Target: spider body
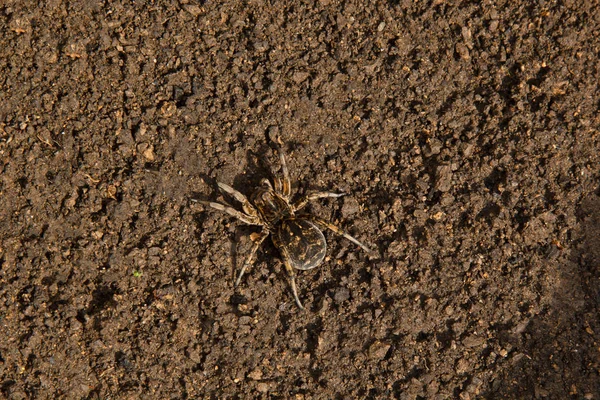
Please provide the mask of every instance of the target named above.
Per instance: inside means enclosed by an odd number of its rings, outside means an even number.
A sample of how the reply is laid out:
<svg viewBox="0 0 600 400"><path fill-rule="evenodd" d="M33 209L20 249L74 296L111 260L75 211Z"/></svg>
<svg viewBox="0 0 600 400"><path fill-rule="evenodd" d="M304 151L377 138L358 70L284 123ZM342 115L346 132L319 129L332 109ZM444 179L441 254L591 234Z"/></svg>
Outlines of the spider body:
<svg viewBox="0 0 600 400"><path fill-rule="evenodd" d="M275 246L279 251L290 280L291 287L295 301L300 308L304 308L298 297L295 279L295 270L310 270L320 265L324 260L327 248L327 244L321 229L329 229L356 244L369 253L373 253L369 248L336 226L314 215L298 212L314 199L344 196L340 193L318 192L308 194L293 202L291 200L291 185L281 141L278 136L273 139L275 149L279 156L283 177L283 181L274 176L272 185L268 179L262 179L261 185L248 200L247 197L227 184L217 183L220 189L234 198L242 205L243 213L228 205L214 202L199 201L203 204L217 210L223 211L247 224L262 226L261 232L252 239L254 243L250 252L246 259L235 283L237 287L246 269L253 263L257 250L265 239L270 235Z"/></svg>

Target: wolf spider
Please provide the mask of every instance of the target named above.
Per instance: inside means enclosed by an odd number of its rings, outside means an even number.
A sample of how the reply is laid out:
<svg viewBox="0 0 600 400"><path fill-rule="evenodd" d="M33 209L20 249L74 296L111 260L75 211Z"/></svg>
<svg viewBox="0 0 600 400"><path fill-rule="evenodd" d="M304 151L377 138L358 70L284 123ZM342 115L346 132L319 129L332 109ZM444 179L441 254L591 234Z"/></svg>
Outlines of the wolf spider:
<svg viewBox="0 0 600 400"><path fill-rule="evenodd" d="M323 261L327 248L325 237L320 229L328 229L342 236L360 247L368 253L374 254L368 247L333 224L313 215L305 213L298 213L311 201L323 198L340 198L344 193L317 192L304 195L295 201L291 201L291 187L289 173L282 148L283 143L277 134L271 138L274 145L274 149L280 160L283 180L274 175L272 184L268 179L262 179L260 186L249 199L244 195L227 184L217 182L220 190L230 195L241 204L243 212L237 210L227 204L207 201L197 201L204 205L226 213L249 225L257 225L262 227L261 233L251 235L253 245L235 282L235 286L238 286L246 270L254 261L257 251L265 239L270 235L273 243L280 253L287 272L290 278L291 289L296 303L300 309L305 309L298 297L295 279L295 269L302 270L310 270L320 265Z"/></svg>

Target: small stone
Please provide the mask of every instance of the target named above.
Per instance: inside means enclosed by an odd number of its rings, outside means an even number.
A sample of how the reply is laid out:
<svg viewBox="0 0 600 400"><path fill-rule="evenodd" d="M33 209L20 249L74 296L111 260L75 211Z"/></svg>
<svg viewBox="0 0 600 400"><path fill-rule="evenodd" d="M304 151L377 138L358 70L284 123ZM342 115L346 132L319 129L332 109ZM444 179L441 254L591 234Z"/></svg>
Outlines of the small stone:
<svg viewBox="0 0 600 400"><path fill-rule="evenodd" d="M155 157L153 150L154 150L153 146L149 146L144 152L143 154L146 159L150 161L154 161Z"/></svg>
<svg viewBox="0 0 600 400"><path fill-rule="evenodd" d="M147 161L153 161L155 160L154 147L153 145L145 143L142 143L137 146L138 153L139 151Z"/></svg>
<svg viewBox="0 0 600 400"><path fill-rule="evenodd" d="M334 295L334 298L335 302L339 304L342 303L350 298L350 292L348 288L346 288L342 287L342 288L337 289Z"/></svg>
<svg viewBox="0 0 600 400"><path fill-rule="evenodd" d="M162 117L167 118L171 117L172 116L176 113L177 109L177 105L171 102L166 102L161 106L160 111Z"/></svg>
<svg viewBox="0 0 600 400"><path fill-rule="evenodd" d="M461 33L465 42L466 46L470 48L472 47L471 42L472 44L472 32L469 27L463 26L461 30Z"/></svg>
<svg viewBox="0 0 600 400"><path fill-rule="evenodd" d="M452 170L450 165L442 165L437 168L436 179L436 183L435 185L436 189L442 192L446 192L450 190L452 186Z"/></svg>
<svg viewBox="0 0 600 400"><path fill-rule="evenodd" d="M458 374L462 374L466 372L468 370L470 363L466 358L462 358L457 362L456 367L456 371Z"/></svg>
<svg viewBox="0 0 600 400"><path fill-rule="evenodd" d="M263 382L261 382L257 384L257 391L264 393L268 392L269 388L268 384Z"/></svg>
<svg viewBox="0 0 600 400"><path fill-rule="evenodd" d="M255 369L248 374L248 378L252 379L253 380L261 380L263 375L262 371L258 369Z"/></svg>
<svg viewBox="0 0 600 400"><path fill-rule="evenodd" d="M440 153L443 147L443 145L441 141L437 139L431 139L427 144L424 149L424 154L429 157L432 155L436 155Z"/></svg>
<svg viewBox="0 0 600 400"><path fill-rule="evenodd" d="M355 198L351 197L345 197L344 199L344 203L341 210L343 218L347 218L351 216L351 215L355 214L360 210L360 206L358 202Z"/></svg>
<svg viewBox="0 0 600 400"><path fill-rule="evenodd" d="M495 32L497 29L499 25L499 21L497 20L492 20L490 23L489 27L489 31L491 32Z"/></svg>
<svg viewBox="0 0 600 400"><path fill-rule="evenodd" d="M197 363L201 362L202 359L200 353L197 349L193 348L188 348L187 353L188 358L192 361Z"/></svg>
<svg viewBox="0 0 600 400"><path fill-rule="evenodd" d="M464 346L471 348L481 346L487 341L484 337L480 337L475 335L472 335L467 337L462 341Z"/></svg>
<svg viewBox="0 0 600 400"><path fill-rule="evenodd" d="M378 360L380 360L384 358L389 350L391 346L390 344L381 342L380 341L376 341L370 346L369 350L369 354L370 358Z"/></svg>
<svg viewBox="0 0 600 400"><path fill-rule="evenodd" d="M12 18L9 23L9 29L14 32L18 34L21 34L27 32L31 30L31 24L29 20L30 19L18 17L16 18Z"/></svg>
<svg viewBox="0 0 600 400"><path fill-rule="evenodd" d="M202 13L203 11L204 10L200 7L199 6L190 4L185 4L187 5L183 5L183 8L189 13L193 16L196 17Z"/></svg>
<svg viewBox="0 0 600 400"><path fill-rule="evenodd" d="M161 252L162 254L162 250L160 247L154 246L148 249L148 255L153 257L160 256Z"/></svg>
<svg viewBox="0 0 600 400"><path fill-rule="evenodd" d="M461 58L465 60L470 60L470 54L469 50L466 45L462 43L458 43L455 47L456 51Z"/></svg>
<svg viewBox="0 0 600 400"><path fill-rule="evenodd" d="M65 201L65 205L69 208L73 208L77 202L77 200L79 196L77 192L75 190L72 195Z"/></svg>
<svg viewBox="0 0 600 400"><path fill-rule="evenodd" d="M78 331L82 329L82 323L80 322L75 318L71 318L70 321L70 326L71 330L76 331Z"/></svg>
<svg viewBox="0 0 600 400"><path fill-rule="evenodd" d="M528 320L527 320L520 322L514 329L514 333L516 334L520 334L524 332L526 329L530 321Z"/></svg>
<svg viewBox="0 0 600 400"><path fill-rule="evenodd" d="M292 77L293 81L297 84L299 84L303 82L309 77L309 73L307 72L297 71L299 72L295 72Z"/></svg>

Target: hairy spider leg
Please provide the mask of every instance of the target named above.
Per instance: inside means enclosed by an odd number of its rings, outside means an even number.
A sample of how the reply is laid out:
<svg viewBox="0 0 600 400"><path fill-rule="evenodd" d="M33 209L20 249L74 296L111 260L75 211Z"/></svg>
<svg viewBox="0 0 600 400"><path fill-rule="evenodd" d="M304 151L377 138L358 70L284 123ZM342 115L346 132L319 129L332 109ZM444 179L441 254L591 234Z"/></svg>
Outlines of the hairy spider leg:
<svg viewBox="0 0 600 400"><path fill-rule="evenodd" d="M305 207L309 202L317 199L326 198L337 198L345 195L345 193L341 193L319 192L311 193L305 195L292 204L292 208L294 212L298 211Z"/></svg>
<svg viewBox="0 0 600 400"><path fill-rule="evenodd" d="M246 196L232 187L224 183L217 182L218 187L223 191L227 193L233 197L242 204L242 207L245 213L251 216L256 217L259 215L256 209L249 201Z"/></svg>
<svg viewBox="0 0 600 400"><path fill-rule="evenodd" d="M253 240L254 243L248 256L247 256L242 268L235 282L235 286L238 286L246 270L254 261L255 256L260 246L263 242L269 235L269 229L264 228L259 234L257 238Z"/></svg>
<svg viewBox="0 0 600 400"><path fill-rule="evenodd" d="M283 143L278 134L271 139L275 145L275 149L279 156L281 165L281 169L283 174L282 188L281 192L284 197L288 198L291 194L291 185L289 173L287 166L283 149Z"/></svg>
<svg viewBox="0 0 600 400"><path fill-rule="evenodd" d="M303 215L302 218L305 218L324 228L328 229L352 242L362 248L363 250L372 255L375 253L365 245L352 236L343 231L342 229L331 223L318 217L311 215Z"/></svg>
<svg viewBox="0 0 600 400"><path fill-rule="evenodd" d="M233 207L214 202L194 200L206 206L208 206L217 210L225 212L230 215L249 225L263 225L258 216L253 216L245 214L239 211L234 209Z"/></svg>
<svg viewBox="0 0 600 400"><path fill-rule="evenodd" d="M296 284L295 279L296 274L294 269L286 258L283 259L286 271L290 279L290 283L293 295L296 303L300 309L304 310L304 308L298 296Z"/></svg>
<svg viewBox="0 0 600 400"><path fill-rule="evenodd" d="M283 188L281 179L273 174L272 181L273 179L274 188L277 193L283 193Z"/></svg>

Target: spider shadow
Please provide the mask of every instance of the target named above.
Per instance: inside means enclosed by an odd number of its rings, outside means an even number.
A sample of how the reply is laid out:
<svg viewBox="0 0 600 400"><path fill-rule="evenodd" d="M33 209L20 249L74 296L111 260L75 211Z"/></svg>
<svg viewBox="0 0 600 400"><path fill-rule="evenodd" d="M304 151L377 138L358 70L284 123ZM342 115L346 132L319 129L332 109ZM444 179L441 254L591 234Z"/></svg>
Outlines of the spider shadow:
<svg viewBox="0 0 600 400"><path fill-rule="evenodd" d="M257 150L250 149L246 151L246 170L250 171L250 174L243 173L236 176L233 181L233 187L241 192L249 198L255 190L259 187L262 180L266 178L273 184L275 178L283 179L283 175L278 155L274 146L266 143L262 143ZM290 166L290 162L293 158L289 156L292 151L301 145L296 142L287 141L283 150L290 174L291 186L291 201L298 194L306 192L306 189L322 191L326 191L331 188L316 187L310 186L300 182L294 178L294 171Z"/></svg>
<svg viewBox="0 0 600 400"><path fill-rule="evenodd" d="M261 181L265 178L272 180L272 176L271 169L268 162L264 159L264 155L269 153L268 152L269 147L263 144L259 147L258 151L250 150L246 150L246 167L243 169L249 171L249 173L242 173L238 174L234 177L233 182L230 182L234 188L242 193L250 199L252 195L259 186Z"/></svg>
<svg viewBox="0 0 600 400"><path fill-rule="evenodd" d="M246 165L242 173L239 173L230 181L223 177L218 179L206 173L199 173L198 175L211 189L213 194L207 195L197 191L192 191L192 200L211 201L219 201L218 196L221 195L228 204L239 210L239 204L230 196L222 192L218 186L218 182L222 182L230 185L250 199L255 190L259 187L261 180L265 178L272 180L275 172L271 166L273 163L265 159L265 155L270 154L271 147L264 143L259 146L257 151L250 149L246 151ZM247 174L245 171L251 171Z"/></svg>
<svg viewBox="0 0 600 400"><path fill-rule="evenodd" d="M216 179L205 173L199 173L198 175L203 182L212 189L212 191L217 193L219 192ZM207 195L202 192L196 191L191 191L190 201L194 202L195 201L214 201L211 196Z"/></svg>

